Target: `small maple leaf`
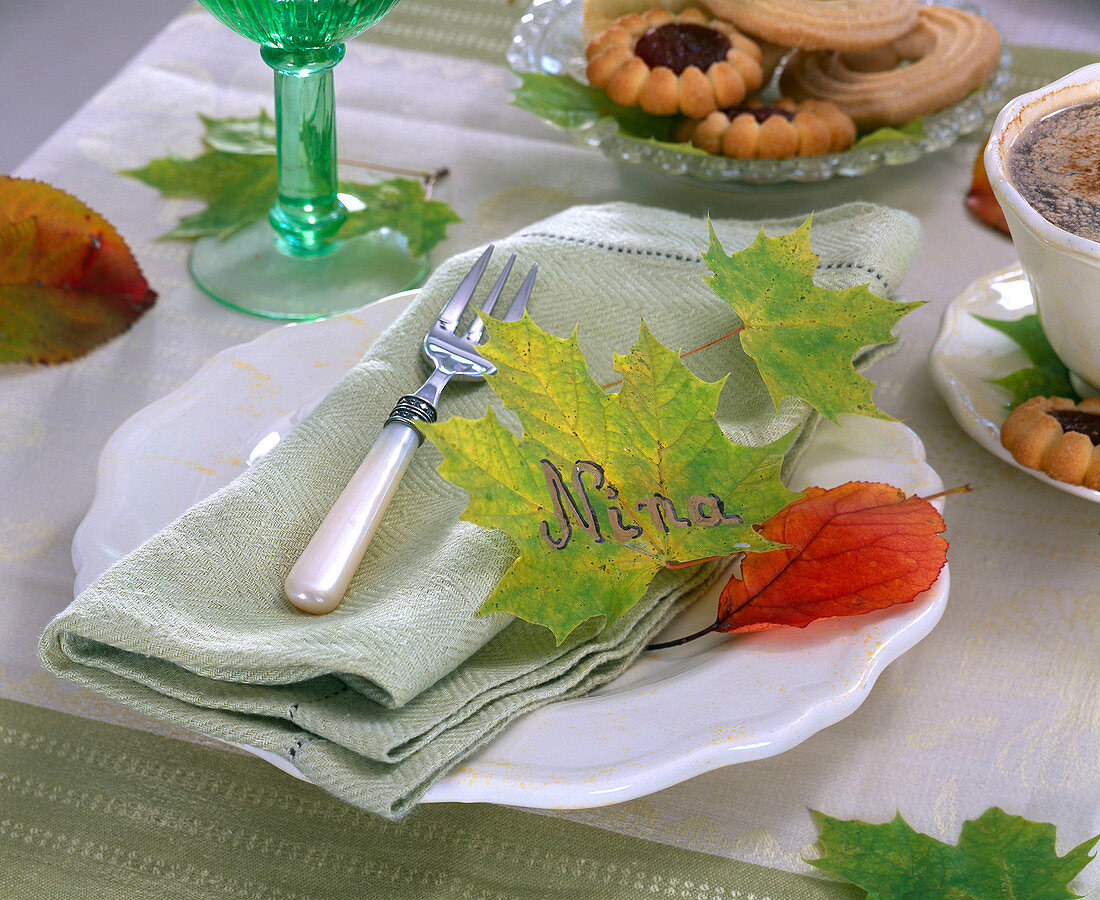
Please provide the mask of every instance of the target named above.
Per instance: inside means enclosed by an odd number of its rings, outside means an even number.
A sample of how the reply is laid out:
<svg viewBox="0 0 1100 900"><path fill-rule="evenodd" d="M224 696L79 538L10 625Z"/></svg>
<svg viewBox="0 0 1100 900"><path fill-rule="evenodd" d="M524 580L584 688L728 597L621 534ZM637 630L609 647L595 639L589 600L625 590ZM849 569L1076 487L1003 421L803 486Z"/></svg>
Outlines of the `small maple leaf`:
<svg viewBox="0 0 1100 900"><path fill-rule="evenodd" d="M488 383L523 426L522 438L515 437L490 410L482 420L454 418L425 427L426 434L444 455L439 472L471 496L464 518L483 527L504 530L515 542L519 555L480 612L504 611L549 628L559 643L580 623L600 615L608 624L635 604L661 567L771 546L753 528L798 496L779 481L780 464L793 433L760 448L733 445L713 419L721 385L699 380L642 325L640 340L628 355L614 359L623 384L617 393L606 395L588 374L575 334L566 340L545 333L526 316L515 324L486 319L489 338L483 353L498 369Z"/></svg>
<svg viewBox="0 0 1100 900"><path fill-rule="evenodd" d="M1051 347L1037 315L1032 314L1013 320L1002 320L971 314L984 324L999 331L1019 346L1033 365L996 379L991 379L990 383L1003 387L1011 393L1011 399L1005 406L1012 408L1035 396L1062 396L1078 401L1080 397L1071 382L1068 369Z"/></svg>
<svg viewBox="0 0 1100 900"><path fill-rule="evenodd" d="M157 294L151 290L129 248L112 225L73 196L42 182L0 175L0 362L57 363L77 358L128 329L155 301Z"/></svg>
<svg viewBox="0 0 1100 900"><path fill-rule="evenodd" d="M709 247L703 258L713 275L704 277L716 294L729 302L744 324L739 337L744 351L754 359L776 405L788 395L801 398L835 423L840 412L887 418L872 401L873 383L857 372L852 362L856 353L866 347L893 342L892 328L905 314L923 304L886 300L871 293L866 285L836 290L817 287L812 280L818 260L809 243L810 219L791 233L770 238L761 231L748 248L727 256L711 225Z"/></svg>
<svg viewBox="0 0 1100 900"><path fill-rule="evenodd" d="M225 237L265 217L278 193L278 179L274 121L262 110L258 117L249 119L214 119L200 116L204 125L203 152L191 159L172 156L156 159L142 167L122 172L160 191L165 196L203 201L205 209L182 218L176 227L163 236L167 239L187 240L210 236ZM407 237L411 255L421 256L445 238L447 225L460 220L447 204L427 198L423 185L415 179L397 178L370 184L340 181L337 191L354 199L337 239L344 239L388 227Z"/></svg>
<svg viewBox="0 0 1100 900"><path fill-rule="evenodd" d="M1100 834L1080 844L1061 857L1057 856L1054 825L1033 822L992 807L978 818L964 823L956 847L915 831L898 814L892 822L878 825L855 820L838 820L813 811L820 830L821 858L807 860L811 865L841 877L865 889L873 900L901 900L915 897L948 900L992 900L996 898L1027 898L1031 900L1069 900L1078 896L1068 889L1069 882L1093 859L1090 851L1100 840Z"/></svg>
<svg viewBox="0 0 1100 900"><path fill-rule="evenodd" d="M940 535L946 527L940 514L927 500L906 495L895 487L880 483L850 482L831 489L810 488L804 496L779 512L760 527L761 535L785 547L749 554L742 560L740 576L732 578L720 594L718 619L715 630L732 634L785 626L802 627L818 619L860 614L910 601L934 583L946 561L947 543Z"/></svg>

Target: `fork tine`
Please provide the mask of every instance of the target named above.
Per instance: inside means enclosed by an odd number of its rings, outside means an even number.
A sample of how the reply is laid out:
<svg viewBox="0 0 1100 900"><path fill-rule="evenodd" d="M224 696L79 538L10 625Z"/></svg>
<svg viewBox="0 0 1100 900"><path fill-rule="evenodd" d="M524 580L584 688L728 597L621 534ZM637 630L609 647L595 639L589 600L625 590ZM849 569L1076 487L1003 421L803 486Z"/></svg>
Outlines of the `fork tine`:
<svg viewBox="0 0 1100 900"><path fill-rule="evenodd" d="M490 244L483 253L461 282L444 308L438 320L439 325L453 333L461 316L472 296L494 249L494 245Z"/></svg>
<svg viewBox="0 0 1100 900"><path fill-rule="evenodd" d="M531 267L524 281L518 291L503 319L508 322L516 321L521 318L527 303L532 293L534 284L538 269L537 263L531 265Z"/></svg>
<svg viewBox="0 0 1100 900"><path fill-rule="evenodd" d="M516 254L512 253L509 258L492 289L481 306L481 310L487 314L491 313L501 293L516 259Z"/></svg>
<svg viewBox="0 0 1100 900"><path fill-rule="evenodd" d="M482 313L487 316L491 313L503 289L517 255L512 254L503 269L493 287L481 306ZM483 317L477 315L464 336L470 342L476 344L480 342L484 333L484 322Z"/></svg>

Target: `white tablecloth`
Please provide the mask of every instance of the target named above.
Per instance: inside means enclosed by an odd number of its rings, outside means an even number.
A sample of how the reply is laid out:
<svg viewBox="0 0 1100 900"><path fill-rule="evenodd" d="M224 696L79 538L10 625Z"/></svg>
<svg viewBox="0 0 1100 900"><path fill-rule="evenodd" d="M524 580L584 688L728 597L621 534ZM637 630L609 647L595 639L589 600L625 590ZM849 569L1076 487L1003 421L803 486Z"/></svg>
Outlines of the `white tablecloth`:
<svg viewBox="0 0 1100 900"><path fill-rule="evenodd" d="M797 189L710 191L607 160L508 105L513 78L503 67L451 56L353 42L336 75L342 158L451 171L436 190L464 219L436 251L438 260L571 205L622 198L712 216L767 217L803 214L856 198L888 204L917 214L925 228L924 245L901 295L928 303L901 324L903 350L873 371L878 405L915 429L946 485L970 483L977 491L947 502L952 592L944 619L927 639L887 669L857 712L778 757L715 771L658 794L607 808L564 813L602 827L795 871L810 870L802 860L815 834L808 807L839 817L886 822L899 810L915 828L953 841L962 822L992 806L1059 826L1061 851L1100 831L1100 505L1055 490L990 456L960 431L932 385L925 363L944 305L976 279L1016 261L1010 240L975 223L963 206L977 144L970 140L911 165ZM151 189L116 173L170 153L195 154L201 129L197 116L251 116L270 101L270 76L252 47L197 10L181 16L15 172L68 190L107 216L127 239L161 298L128 334L71 365L0 368L0 691L4 696L141 727L159 727L43 673L36 659L37 638L46 622L72 598L72 536L92 498L98 455L108 437L127 417L178 386L216 352L278 326L209 302L187 278L186 245L156 240L193 204L161 200ZM1100 17L1089 0L1022 6L1003 0L985 5L1010 40L1100 50ZM1092 865L1077 886L1100 893L1100 866Z"/></svg>

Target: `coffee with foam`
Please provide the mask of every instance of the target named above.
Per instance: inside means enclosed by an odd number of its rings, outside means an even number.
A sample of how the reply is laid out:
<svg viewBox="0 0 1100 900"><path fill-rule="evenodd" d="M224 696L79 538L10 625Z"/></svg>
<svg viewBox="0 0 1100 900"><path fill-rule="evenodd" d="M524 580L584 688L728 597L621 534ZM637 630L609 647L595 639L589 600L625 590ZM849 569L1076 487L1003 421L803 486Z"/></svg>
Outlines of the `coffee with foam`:
<svg viewBox="0 0 1100 900"><path fill-rule="evenodd" d="M1049 222L1070 233L1100 243L1100 100L1078 104L1053 112L1027 125L1011 144L1007 156L1007 171L1009 178L1026 201Z"/></svg>

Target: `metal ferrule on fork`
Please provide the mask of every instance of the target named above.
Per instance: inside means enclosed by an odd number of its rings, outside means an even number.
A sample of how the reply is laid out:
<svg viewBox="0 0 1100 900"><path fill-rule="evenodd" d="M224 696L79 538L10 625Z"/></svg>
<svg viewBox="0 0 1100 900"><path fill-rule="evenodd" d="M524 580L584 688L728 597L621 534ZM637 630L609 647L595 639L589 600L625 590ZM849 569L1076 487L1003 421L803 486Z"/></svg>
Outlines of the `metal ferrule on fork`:
<svg viewBox="0 0 1100 900"><path fill-rule="evenodd" d="M416 423L421 422L434 423L437 418L437 409L431 402L415 395L406 395L400 398L388 417L385 421L384 425L396 422L406 425L416 431L422 444L424 435Z"/></svg>

